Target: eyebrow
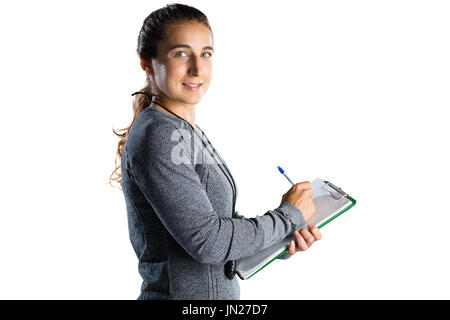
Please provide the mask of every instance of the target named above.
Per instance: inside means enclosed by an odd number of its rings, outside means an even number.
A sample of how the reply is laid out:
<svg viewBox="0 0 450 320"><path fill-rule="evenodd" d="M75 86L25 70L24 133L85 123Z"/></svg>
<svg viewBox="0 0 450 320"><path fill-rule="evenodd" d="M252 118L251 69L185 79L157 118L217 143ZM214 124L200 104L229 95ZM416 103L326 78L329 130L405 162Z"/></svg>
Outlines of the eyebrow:
<svg viewBox="0 0 450 320"><path fill-rule="evenodd" d="M169 48L169 51L174 49L177 48L186 48L191 49L191 47L189 45L185 44L176 44L178 45L174 45ZM201 49L203 50L209 50L207 49L214 51L214 48L210 46L206 46Z"/></svg>

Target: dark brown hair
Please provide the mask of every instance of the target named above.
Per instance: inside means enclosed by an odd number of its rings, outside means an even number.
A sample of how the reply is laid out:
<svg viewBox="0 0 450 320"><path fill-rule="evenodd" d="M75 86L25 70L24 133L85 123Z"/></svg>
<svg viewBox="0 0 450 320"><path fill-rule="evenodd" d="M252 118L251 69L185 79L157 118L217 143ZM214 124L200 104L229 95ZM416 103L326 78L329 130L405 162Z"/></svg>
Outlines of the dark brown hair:
<svg viewBox="0 0 450 320"><path fill-rule="evenodd" d="M192 21L201 23L208 27L212 31L207 18L200 10L190 6L182 4L174 3L152 12L144 21L138 37L137 53L140 59L150 62L151 58L156 58L158 53L157 42L164 39L167 34L166 31L171 24L181 22L190 22ZM130 129L139 113L145 108L150 105L152 96L150 79L147 74L146 81L146 86L140 90L141 94L135 95L132 104L134 115L131 123L128 127L117 130L123 133L116 132L113 127L113 132L120 138L115 159L115 168L110 177L110 184L114 181L120 184L122 175L120 171L121 167L121 163L122 151Z"/></svg>

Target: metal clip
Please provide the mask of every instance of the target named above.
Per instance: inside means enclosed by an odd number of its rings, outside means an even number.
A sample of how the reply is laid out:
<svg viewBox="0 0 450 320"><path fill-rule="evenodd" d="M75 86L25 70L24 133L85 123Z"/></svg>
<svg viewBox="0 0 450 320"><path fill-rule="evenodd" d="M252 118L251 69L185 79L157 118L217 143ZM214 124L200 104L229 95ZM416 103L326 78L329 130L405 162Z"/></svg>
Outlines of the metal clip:
<svg viewBox="0 0 450 320"><path fill-rule="evenodd" d="M340 188L336 186L330 182L326 183L325 182L323 186L327 186L330 187L335 191L337 192L342 196L338 197L329 190L328 190L333 197L338 200L340 200L344 197L348 196L348 194L346 193Z"/></svg>

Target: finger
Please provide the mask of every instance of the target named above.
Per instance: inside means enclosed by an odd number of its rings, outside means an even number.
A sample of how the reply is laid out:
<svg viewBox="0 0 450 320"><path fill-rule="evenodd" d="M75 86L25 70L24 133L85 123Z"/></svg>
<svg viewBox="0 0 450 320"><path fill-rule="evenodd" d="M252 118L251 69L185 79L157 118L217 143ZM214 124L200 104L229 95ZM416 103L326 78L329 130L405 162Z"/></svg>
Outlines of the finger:
<svg viewBox="0 0 450 320"><path fill-rule="evenodd" d="M310 189L311 187L311 182L309 181L303 181L305 182L298 183L294 185L295 189L299 190Z"/></svg>
<svg viewBox="0 0 450 320"><path fill-rule="evenodd" d="M291 240L289 245L288 252L290 255L294 255L296 253L295 246L295 242L292 240Z"/></svg>
<svg viewBox="0 0 450 320"><path fill-rule="evenodd" d="M308 226L310 231L313 236L314 236L315 240L320 240L322 237L322 235L320 231L316 226L309 224Z"/></svg>
<svg viewBox="0 0 450 320"><path fill-rule="evenodd" d="M307 230L306 229L302 229L301 232L301 234L308 246L309 248L312 245L315 240L313 235Z"/></svg>
<svg viewBox="0 0 450 320"><path fill-rule="evenodd" d="M304 239L298 231L295 231L295 236L298 248L297 252L298 251L303 251L307 250L309 246L307 244ZM303 228L302 230L304 230Z"/></svg>

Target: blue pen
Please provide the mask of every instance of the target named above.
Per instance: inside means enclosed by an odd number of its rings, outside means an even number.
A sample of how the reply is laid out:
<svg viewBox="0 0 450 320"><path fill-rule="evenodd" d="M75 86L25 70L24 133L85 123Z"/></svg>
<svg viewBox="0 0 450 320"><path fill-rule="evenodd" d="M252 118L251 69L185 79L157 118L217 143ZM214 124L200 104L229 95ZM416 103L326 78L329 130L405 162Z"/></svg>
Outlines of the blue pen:
<svg viewBox="0 0 450 320"><path fill-rule="evenodd" d="M293 186L294 184L291 180L285 173L283 169L279 166L277 166L277 167L281 174L283 174L288 180Z"/></svg>

